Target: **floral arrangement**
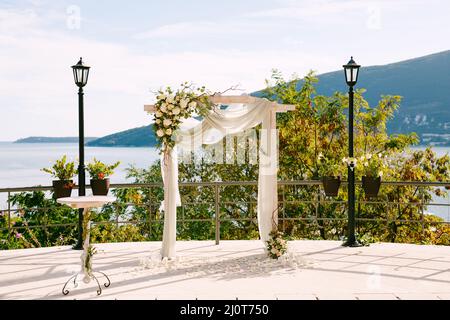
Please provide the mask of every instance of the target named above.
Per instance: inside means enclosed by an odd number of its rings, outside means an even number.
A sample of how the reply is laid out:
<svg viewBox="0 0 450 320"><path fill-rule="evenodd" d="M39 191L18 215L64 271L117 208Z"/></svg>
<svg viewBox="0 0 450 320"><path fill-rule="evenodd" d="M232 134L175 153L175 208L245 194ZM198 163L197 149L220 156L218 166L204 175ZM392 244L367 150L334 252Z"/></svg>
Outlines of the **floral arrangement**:
<svg viewBox="0 0 450 320"><path fill-rule="evenodd" d="M347 167L350 167L352 171L353 170L356 166L358 162L356 158L352 157L346 158L345 156L342 160L343 163L347 165Z"/></svg>
<svg viewBox="0 0 450 320"><path fill-rule="evenodd" d="M97 254L97 249L91 245L89 245L85 259L84 263L85 277L84 282L88 283L90 280L91 275L92 277L92 260L94 255Z"/></svg>
<svg viewBox="0 0 450 320"><path fill-rule="evenodd" d="M88 163L86 168L92 180L103 180L113 174L115 169L120 165L120 161L118 161L112 165L108 165L94 158L92 162Z"/></svg>
<svg viewBox="0 0 450 320"><path fill-rule="evenodd" d="M317 161L318 172L319 176L323 177L327 177L340 176L342 172L342 165L325 156L321 153L319 153Z"/></svg>
<svg viewBox="0 0 450 320"><path fill-rule="evenodd" d="M382 177L383 171L386 167L386 163L385 163L387 155L383 155L381 152L375 155L369 154L362 155L359 159L360 164L358 169L361 171L361 176L374 177L372 178Z"/></svg>
<svg viewBox="0 0 450 320"><path fill-rule="evenodd" d="M287 252L287 242L283 237L283 233L277 230L272 230L274 231L271 231L269 240L267 242L267 252L270 258L274 259L278 259L279 258Z"/></svg>
<svg viewBox="0 0 450 320"><path fill-rule="evenodd" d="M77 174L77 170L75 168L75 163L73 162L67 162L67 156L65 155L60 159L56 160L54 165L53 166L49 168L44 168L40 170L42 171L51 174L53 177L58 179L62 181L70 180Z"/></svg>
<svg viewBox="0 0 450 320"><path fill-rule="evenodd" d="M97 252L96 248L89 244L88 248L84 247L84 251L81 258L82 259L84 276L83 281L88 284L92 275L92 258ZM93 211L89 210L83 214L83 220L82 237L85 247L86 243L86 239L90 236L90 221L92 217Z"/></svg>
<svg viewBox="0 0 450 320"><path fill-rule="evenodd" d="M179 129L182 119L187 119L194 115L205 116L211 109L213 104L209 102L208 93L205 87L196 88L185 81L177 91L174 91L169 87L163 90L158 91L157 100L155 104L154 119L155 123L153 127L158 141L158 146L163 153L167 149L172 149L176 143L173 137L175 132Z"/></svg>

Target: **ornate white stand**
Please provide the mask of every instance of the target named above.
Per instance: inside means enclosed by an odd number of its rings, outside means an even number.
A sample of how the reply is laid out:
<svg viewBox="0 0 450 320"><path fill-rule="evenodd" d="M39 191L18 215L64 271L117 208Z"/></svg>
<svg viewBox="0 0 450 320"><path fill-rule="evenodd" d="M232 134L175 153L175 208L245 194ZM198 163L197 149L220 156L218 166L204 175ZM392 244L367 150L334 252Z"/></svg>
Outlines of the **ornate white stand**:
<svg viewBox="0 0 450 320"><path fill-rule="evenodd" d="M93 279L97 282L98 287L97 292L99 296L102 292L100 284L94 273L98 273L102 275L107 279L107 283L104 284L105 287L109 287L111 283L107 275L102 272L92 272L92 255L89 254L90 240L90 226L91 222L90 220L91 214L90 209L92 208L101 207L106 204L116 201L116 197L102 196L83 196L81 197L77 197L61 198L56 201L59 203L67 205L75 209L84 209L83 214L83 252L81 256L81 271L84 275L83 282L88 283ZM62 290L62 294L66 295L70 292L66 288L69 282L73 281L74 287L77 287L77 280L78 274L75 274L66 282Z"/></svg>

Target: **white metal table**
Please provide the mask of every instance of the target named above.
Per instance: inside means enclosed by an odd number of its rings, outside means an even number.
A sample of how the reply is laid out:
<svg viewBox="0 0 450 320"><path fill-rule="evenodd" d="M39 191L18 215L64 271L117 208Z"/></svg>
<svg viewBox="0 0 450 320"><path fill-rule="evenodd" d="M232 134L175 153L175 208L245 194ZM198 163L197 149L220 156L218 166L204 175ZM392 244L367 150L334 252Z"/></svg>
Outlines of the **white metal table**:
<svg viewBox="0 0 450 320"><path fill-rule="evenodd" d="M106 274L98 271L94 272L92 269L92 257L94 250L90 245L91 209L101 207L106 204L117 201L115 197L105 196L80 196L78 197L73 197L61 198L57 200L58 203L67 205L75 209L83 209L83 252L81 256L81 271L84 275L83 282L88 284L93 278L98 284L97 294L101 295L102 291L100 283L94 273L98 273L104 276L108 281L103 285L108 288L111 284L110 280ZM69 282L73 281L74 287L77 287L77 279L79 274L77 273L70 278L65 284L61 292L65 295L69 294L69 290L66 288Z"/></svg>

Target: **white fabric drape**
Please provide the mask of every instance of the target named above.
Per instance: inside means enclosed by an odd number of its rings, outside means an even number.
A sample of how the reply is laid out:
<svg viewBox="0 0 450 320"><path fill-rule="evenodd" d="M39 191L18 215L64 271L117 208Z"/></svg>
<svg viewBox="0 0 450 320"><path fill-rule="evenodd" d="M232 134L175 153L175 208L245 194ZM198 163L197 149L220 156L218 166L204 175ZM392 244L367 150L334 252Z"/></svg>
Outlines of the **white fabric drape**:
<svg viewBox="0 0 450 320"><path fill-rule="evenodd" d="M241 109L214 110L199 124L188 130L179 130L176 134L176 145L186 150L194 150L204 145L214 144L222 140L226 135L238 133L262 124L259 153L260 161L258 187L258 202L257 209L259 233L262 241L266 241L272 228L272 224L277 222L277 185L278 151L275 120L276 114L270 101L261 99L257 103L244 105ZM170 258L175 256L176 230L176 206L180 204L180 200L178 184L178 156L176 148L168 152L161 163L162 173L164 184L164 230L161 256Z"/></svg>
<svg viewBox="0 0 450 320"><path fill-rule="evenodd" d="M259 160L258 191L257 210L258 224L260 237L263 242L267 241L272 227L278 226L278 195L277 180L278 158L278 150L276 130L276 114L272 111L268 111L262 121L262 128L260 137Z"/></svg>
<svg viewBox="0 0 450 320"><path fill-rule="evenodd" d="M178 187L178 166L177 149L176 146L166 154L163 154L161 161L161 165L164 188L164 200L161 206L164 211L164 224L162 248L161 253L162 257L171 257L175 256L176 230L176 207L181 205L181 202Z"/></svg>

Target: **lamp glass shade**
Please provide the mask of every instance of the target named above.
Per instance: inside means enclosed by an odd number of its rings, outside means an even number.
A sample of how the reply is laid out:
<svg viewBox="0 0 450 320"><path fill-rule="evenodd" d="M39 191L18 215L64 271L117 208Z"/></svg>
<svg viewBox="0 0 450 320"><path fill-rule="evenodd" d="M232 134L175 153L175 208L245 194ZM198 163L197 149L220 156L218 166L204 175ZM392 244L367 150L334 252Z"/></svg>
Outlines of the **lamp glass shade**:
<svg viewBox="0 0 450 320"><path fill-rule="evenodd" d="M88 80L90 67L83 64L82 58L81 57L79 61L76 65L72 66L74 79L76 85L80 87L84 87L87 83Z"/></svg>
<svg viewBox="0 0 450 320"><path fill-rule="evenodd" d="M353 86L357 83L358 79L360 65L356 64L352 57L348 64L344 65L344 69L345 73L346 81L349 86Z"/></svg>

